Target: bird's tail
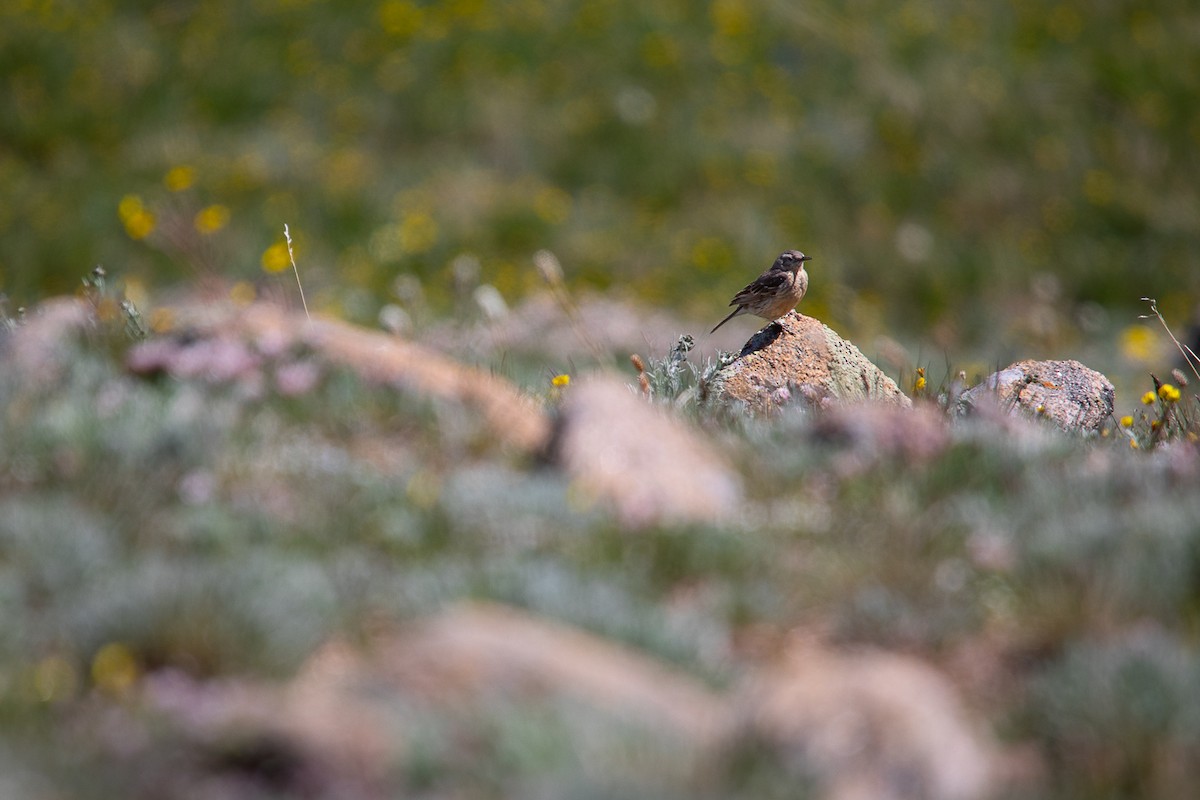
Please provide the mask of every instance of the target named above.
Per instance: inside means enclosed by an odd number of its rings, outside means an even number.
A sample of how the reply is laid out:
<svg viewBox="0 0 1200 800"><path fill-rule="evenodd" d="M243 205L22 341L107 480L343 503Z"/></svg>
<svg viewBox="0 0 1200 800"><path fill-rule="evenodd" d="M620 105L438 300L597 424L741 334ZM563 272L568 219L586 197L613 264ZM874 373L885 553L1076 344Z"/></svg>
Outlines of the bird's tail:
<svg viewBox="0 0 1200 800"><path fill-rule="evenodd" d="M727 322L736 316L744 310L743 307L739 306L725 318L720 322L710 331L710 335Z"/></svg>

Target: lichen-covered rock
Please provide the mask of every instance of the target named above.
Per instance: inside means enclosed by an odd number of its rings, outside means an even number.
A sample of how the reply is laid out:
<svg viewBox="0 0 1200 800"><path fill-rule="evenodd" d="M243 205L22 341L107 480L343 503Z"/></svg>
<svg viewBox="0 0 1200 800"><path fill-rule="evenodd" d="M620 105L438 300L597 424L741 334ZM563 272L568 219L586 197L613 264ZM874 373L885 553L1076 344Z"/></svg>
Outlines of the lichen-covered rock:
<svg viewBox="0 0 1200 800"><path fill-rule="evenodd" d="M906 408L911 407L911 400L902 393L895 383L853 345L818 320L793 311L761 329L747 342L737 359L720 370L705 386L703 400L723 404L742 403L754 411L766 411L791 400L800 399L818 405L864 401L880 401Z"/></svg>
<svg viewBox="0 0 1200 800"><path fill-rule="evenodd" d="M994 402L1015 411L1019 409L1034 415L1047 418L1066 431L1098 431L1113 412L1115 393L1112 383L1102 374L1074 360L1023 360L989 376L982 382L963 393L955 410L962 414L983 403Z"/></svg>

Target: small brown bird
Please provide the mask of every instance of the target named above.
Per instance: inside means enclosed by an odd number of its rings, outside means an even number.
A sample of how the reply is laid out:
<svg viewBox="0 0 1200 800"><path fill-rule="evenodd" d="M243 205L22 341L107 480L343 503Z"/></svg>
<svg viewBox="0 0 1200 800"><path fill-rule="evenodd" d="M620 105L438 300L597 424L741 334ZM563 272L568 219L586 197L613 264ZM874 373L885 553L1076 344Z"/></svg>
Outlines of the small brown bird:
<svg viewBox="0 0 1200 800"><path fill-rule="evenodd" d="M770 268L736 294L729 305L736 306L735 310L713 328L711 334L731 319L742 314L750 313L768 320L774 320L792 310L802 299L808 287L809 278L803 264L812 258L796 250L789 250L782 253Z"/></svg>

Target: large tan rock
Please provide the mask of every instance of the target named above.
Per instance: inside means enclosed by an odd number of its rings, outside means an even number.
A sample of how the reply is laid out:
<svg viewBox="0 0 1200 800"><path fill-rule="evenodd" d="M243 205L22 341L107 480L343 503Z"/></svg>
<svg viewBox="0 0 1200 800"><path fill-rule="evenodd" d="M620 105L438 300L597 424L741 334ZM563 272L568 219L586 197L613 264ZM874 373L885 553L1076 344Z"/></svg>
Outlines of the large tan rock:
<svg viewBox="0 0 1200 800"><path fill-rule="evenodd" d="M872 468L885 460L894 460L910 465L928 462L940 455L951 443L950 428L943 413L930 403L921 403L910 409L884 404L856 405L832 409L812 422L811 434L815 440L837 445L832 465L838 475L844 476L858 473Z"/></svg>
<svg viewBox="0 0 1200 800"><path fill-rule="evenodd" d="M705 758L724 736L729 715L727 699L690 676L626 646L552 620L494 604L463 604L427 619L374 633L366 642L331 641L322 646L291 681L284 684L225 681L200 682L178 673L158 673L141 685L142 701L202 751L238 753L246 760L266 744L295 764L283 787L303 781L321 790L303 796L357 798L356 783L375 788L366 797L394 796L379 789L429 733L431 720L467 731L492 719L502 709L561 709L563 722L580 737L573 744L596 755L594 737L636 735L645 746L663 745L675 760L654 770L671 769L679 780L702 768ZM214 770L216 759L199 760L192 773ZM580 719L580 728L570 728L570 719Z"/></svg>
<svg viewBox="0 0 1200 800"><path fill-rule="evenodd" d="M878 651L838 652L817 641L795 642L775 664L763 671L742 690L739 701L743 735L754 736L776 750L802 775L815 778L821 786L824 800L966 800L985 796L993 778L994 754L970 723L951 683L933 668L913 658Z"/></svg>
<svg viewBox="0 0 1200 800"><path fill-rule="evenodd" d="M204 377L221 382L258 367L265 358L298 349L309 349L319 361L345 367L368 379L433 399L458 402L476 410L501 442L529 452L539 451L548 439L551 427L547 415L510 383L490 373L458 363L429 348L385 332L367 329L338 319L317 315L310 318L268 303L239 306L225 302L189 302L168 308L173 330L133 348L128 357L129 368L138 373L167 372L182 377Z"/></svg>
<svg viewBox="0 0 1200 800"><path fill-rule="evenodd" d="M814 783L822 800L976 800L1002 782L995 745L970 721L951 683L934 668L911 657L876 651L844 652L819 642L792 642L778 659L749 669L749 675L724 692L625 644L523 610L490 603L466 603L404 625L379 627L359 642L337 638L323 645L290 681L283 683L199 682L177 673L156 673L140 684L141 706L158 712L168 725L210 758L190 759L193 766L180 780L195 782L219 771L221 754L238 756L242 763L263 753L285 755L289 770L278 786L315 785L312 797L382 797L397 766L419 752L430 730L456 731L470 743L470 731L495 723L498 714L549 713L566 747L587 754L593 775L638 767L678 785L697 784L734 772L740 752L774 752L799 780ZM631 761L632 745L647 756ZM471 751L463 751L458 764L470 763Z"/></svg>
<svg viewBox="0 0 1200 800"><path fill-rule="evenodd" d="M1112 383L1102 374L1074 360L1023 360L991 375L978 385L963 393L955 410L960 414L985 403L997 404L1014 412L1020 411L1053 421L1058 427L1068 431L1098 431L1113 413L1115 393Z"/></svg>
<svg viewBox="0 0 1200 800"><path fill-rule="evenodd" d="M661 523L701 522L717 520L734 512L742 497L740 481L707 440L675 418L657 408L618 378L601 374L582 379L569 388L551 446L551 458L567 472L582 497L609 505L627 527L641 527Z"/></svg>
<svg viewBox="0 0 1200 800"><path fill-rule="evenodd" d="M462 704L466 700L482 703L501 697L523 698L562 697L611 717L691 742L710 744L725 732L726 706L723 698L698 681L642 653L587 632L528 612L492 603L465 603L377 642L364 666L406 693L440 703ZM330 679L329 675L322 679L307 677L308 684L319 684ZM346 674L344 664L332 674Z"/></svg>
<svg viewBox="0 0 1200 800"><path fill-rule="evenodd" d="M761 329L748 341L737 359L722 369L705 385L703 400L723 404L742 403L754 411L766 411L792 400L802 400L818 405L867 401L880 401L906 408L911 407L911 400L901 392L897 385L853 345L818 320L793 311Z"/></svg>

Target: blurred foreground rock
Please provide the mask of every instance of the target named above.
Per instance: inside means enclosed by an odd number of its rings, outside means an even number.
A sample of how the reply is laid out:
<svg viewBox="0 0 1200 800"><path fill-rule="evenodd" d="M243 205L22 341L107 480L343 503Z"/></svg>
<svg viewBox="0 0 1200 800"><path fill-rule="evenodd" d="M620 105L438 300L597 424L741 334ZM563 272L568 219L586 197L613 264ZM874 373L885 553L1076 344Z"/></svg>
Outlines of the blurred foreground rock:
<svg viewBox="0 0 1200 800"><path fill-rule="evenodd" d="M615 377L596 375L573 384L563 404L550 449L550 458L565 470L585 496L609 503L626 526L639 527L667 522L712 521L733 513L742 497L740 481L706 440L635 393L630 386Z"/></svg>
<svg viewBox="0 0 1200 800"><path fill-rule="evenodd" d="M841 475L857 474L884 459L895 459L909 466L930 461L943 452L951 443L951 433L944 414L932 405L925 402L910 409L887 404L862 404L835 408L813 420L811 431L814 439L839 445L834 464Z"/></svg>
<svg viewBox="0 0 1200 800"><path fill-rule="evenodd" d="M500 697L521 698L553 696L634 725L698 744L712 744L724 728L726 708L723 699L697 681L623 646L565 625L498 604L466 604L375 642L364 660L353 664L350 672L343 658L330 669L321 665L322 653L299 682L318 686L342 679L354 671L359 679L379 678L427 701L457 705L464 701L485 704Z"/></svg>
<svg viewBox="0 0 1200 800"><path fill-rule="evenodd" d="M48 300L40 304L26 315L22 324L8 330L0 326L0 355L28 380L43 386L53 384L66 365L71 351L69 345L77 335L95 325L93 309L85 301L75 298L60 297Z"/></svg>
<svg viewBox="0 0 1200 800"><path fill-rule="evenodd" d="M200 749L223 757L191 760L211 773L271 756L278 789L306 788L310 797L382 797L395 771L419 758L431 725L464 750L447 755L456 769L466 769L486 748L487 720L536 711L539 725L552 725L567 749L587 756L591 773L628 776L628 769L648 770L676 785L737 778L720 772L744 751L773 753L800 781L813 783L828 800L969 800L986 796L993 754L968 721L952 688L941 674L911 658L876 652L846 655L815 642L791 646L780 661L759 670L725 695L624 645L519 610L488 604L465 604L424 621L377 633L360 648L338 641L323 646L291 682L282 686L196 682L174 672L148 679L142 703ZM178 779L203 784L206 775L184 774ZM632 741L642 755L631 760Z"/></svg>
<svg viewBox="0 0 1200 800"><path fill-rule="evenodd" d="M434 399L456 402L476 410L495 438L533 456L546 454L571 477L582 498L610 507L624 524L630 527L715 520L733 513L742 496L739 479L704 437L634 393L629 385L613 377L599 376L577 380L567 391L555 426L543 409L502 378L457 363L432 350L399 337L326 317L311 318L264 302L243 306L231 303L189 301L167 308L168 329L130 348L125 363L136 375L166 373L178 378L260 387L268 374L282 394L302 394L314 388L322 371L334 366L350 369L364 378ZM94 323L92 308L85 301L64 299L43 304L23 326L5 335L2 345L22 371L52 381L57 365L67 360L71 339Z"/></svg>
<svg viewBox="0 0 1200 800"><path fill-rule="evenodd" d="M723 404L742 403L755 412L766 411L793 400L801 400L821 406L867 400L883 402L905 408L911 407L911 402L894 383L853 345L816 319L792 312L759 330L746 344L737 359L719 371L705 389L704 401Z"/></svg>
<svg viewBox="0 0 1200 800"><path fill-rule="evenodd" d="M172 330L132 349L127 362L132 370L142 374L164 371L182 377L206 376L221 381L258 366L263 360L291 351L311 351L317 358L349 368L365 378L436 399L460 402L476 409L499 440L526 451L537 452L549 437L550 425L547 416L511 384L484 371L459 364L432 350L393 335L327 317L315 316L311 319L268 303L240 306L224 302L187 304L171 307Z"/></svg>
<svg viewBox="0 0 1200 800"><path fill-rule="evenodd" d="M964 392L959 399L956 413L964 413L985 404L1000 405L1015 413L1024 412L1049 419L1065 431L1099 431L1113 413L1115 394L1113 384L1102 374L1076 361L1045 361L1023 360L989 376L976 386Z"/></svg>
<svg viewBox="0 0 1200 800"><path fill-rule="evenodd" d="M333 640L318 650L292 681L282 686L228 681L203 683L174 672L151 676L143 690L143 703L200 751L223 756L201 759L209 773L179 776L190 783L209 783L215 775L268 756L285 767L275 779L276 789L306 789L305 797L393 797L385 788L398 768L421 757L431 725L443 731L454 729L464 751L447 754L456 769L469 768L486 736L481 729L504 713L518 718L524 709L539 715L540 723L553 721L579 750L617 760L627 755L619 742L628 736L664 751L659 769L685 781L720 739L728 718L726 701L693 679L625 647L551 621L493 604L466 604L429 619L376 634L363 646ZM612 737L611 752L595 746L603 737ZM602 767L621 770L616 761Z"/></svg>
<svg viewBox="0 0 1200 800"><path fill-rule="evenodd" d="M195 304L175 307L173 331L133 347L127 362L138 373L166 372L183 377L228 381L245 372L259 370L265 360L301 350L319 361L348 367L364 377L438 399L460 402L478 410L495 437L532 454L544 452L572 478L583 497L609 505L626 526L715 520L732 512L742 496L738 479L707 441L682 423L650 405L618 379L600 376L578 380L567 392L557 424L553 428L546 414L508 382L476 369L463 366L430 349L389 334L322 317L310 320L272 305ZM302 365L275 369L277 384L281 377L302 388L307 374Z"/></svg>
<svg viewBox="0 0 1200 800"><path fill-rule="evenodd" d="M833 651L814 641L793 645L779 662L753 679L738 698L744 734L760 738L778 751L800 773L815 777L828 800L901 800L907 798L954 800L983 797L990 787L992 755L968 720L952 686L940 673L913 658L878 652L845 654Z"/></svg>

